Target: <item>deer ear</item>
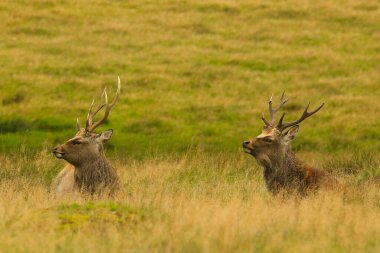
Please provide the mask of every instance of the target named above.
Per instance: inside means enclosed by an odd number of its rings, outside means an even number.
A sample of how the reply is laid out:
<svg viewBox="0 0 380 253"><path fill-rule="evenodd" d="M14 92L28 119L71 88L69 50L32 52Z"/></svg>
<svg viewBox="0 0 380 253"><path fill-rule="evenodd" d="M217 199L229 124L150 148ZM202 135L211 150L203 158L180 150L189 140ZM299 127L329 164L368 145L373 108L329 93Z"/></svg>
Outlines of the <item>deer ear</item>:
<svg viewBox="0 0 380 253"><path fill-rule="evenodd" d="M286 142L290 142L297 136L299 129L299 125L296 125L292 127L283 135L283 140Z"/></svg>
<svg viewBox="0 0 380 253"><path fill-rule="evenodd" d="M103 132L103 134L102 132L98 138L101 142L105 142L109 140L111 137L113 133L113 131L114 130L110 129L106 131Z"/></svg>

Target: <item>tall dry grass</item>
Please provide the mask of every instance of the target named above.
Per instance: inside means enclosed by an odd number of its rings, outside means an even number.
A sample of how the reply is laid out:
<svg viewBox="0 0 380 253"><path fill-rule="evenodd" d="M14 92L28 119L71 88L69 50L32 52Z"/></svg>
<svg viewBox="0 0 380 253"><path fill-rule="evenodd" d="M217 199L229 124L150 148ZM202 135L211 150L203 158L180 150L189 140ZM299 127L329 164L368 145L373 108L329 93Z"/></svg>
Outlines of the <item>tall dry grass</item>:
<svg viewBox="0 0 380 253"><path fill-rule="evenodd" d="M150 1L86 1L13 0L0 2L0 77L0 252L380 252L379 189L371 180L380 175L379 142L379 41L380 5L378 0L310 1L295 0L279 1L224 0ZM302 199L272 197L264 187L260 171L251 157L236 152L242 140L256 135L261 126L260 113L267 110L267 101L271 93L280 94L284 89L290 100L285 109L289 120L297 117L309 98L313 105L326 101L323 112L303 125L293 148L307 152L300 155L309 162L344 178L349 186L345 192L325 192ZM73 136L77 116L83 121L91 98L107 85L112 93L117 74L123 79L122 94L106 127L115 128L115 134L107 149L129 158L110 157L124 183L123 191L113 199L92 199L75 196L56 200L50 190L50 182L64 164L42 149L44 143L51 146ZM188 147L199 147L207 153L188 154Z"/></svg>
<svg viewBox="0 0 380 253"><path fill-rule="evenodd" d="M49 188L50 177L64 164L52 158L46 151L35 154L24 154L20 157L1 157L0 206L0 249L4 252L378 252L380 248L380 186L358 180L360 174L340 174L348 183L349 187L343 192L324 192L301 199L290 197L273 197L267 192L261 179L261 172L250 157L227 155L208 155L194 153L181 157L159 157L147 159L143 161L118 159L114 164L124 183L123 190L113 199L91 198L72 195L65 199L55 199ZM315 164L334 166L336 172L341 164L317 158ZM36 173L25 173L26 169ZM374 167L378 161L372 161Z"/></svg>

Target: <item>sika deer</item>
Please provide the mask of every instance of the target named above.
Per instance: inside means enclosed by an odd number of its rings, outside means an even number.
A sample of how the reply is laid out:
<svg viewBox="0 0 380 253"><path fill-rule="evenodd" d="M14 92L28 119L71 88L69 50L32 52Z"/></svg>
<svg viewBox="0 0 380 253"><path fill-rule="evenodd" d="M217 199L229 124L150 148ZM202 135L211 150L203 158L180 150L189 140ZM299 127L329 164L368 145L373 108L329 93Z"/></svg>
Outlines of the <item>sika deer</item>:
<svg viewBox="0 0 380 253"><path fill-rule="evenodd" d="M112 193L119 188L119 177L106 159L103 149L103 144L111 138L113 130L108 130L100 134L95 133L94 130L106 120L112 108L115 104L120 94L120 78L118 78L118 88L114 99L109 105L106 89L102 92L100 104L94 112L92 110L94 103L93 99L87 116L86 127L82 128L77 118L77 132L75 136L61 145L57 146L53 149L53 153L57 158L66 160L69 164L61 171L54 181L56 196L61 196L68 193L72 193L77 191L93 195L96 193ZM105 112L102 118L93 123L93 117L105 106Z"/></svg>
<svg viewBox="0 0 380 253"><path fill-rule="evenodd" d="M261 134L254 139L243 142L243 148L245 152L253 155L257 162L264 169L264 179L268 190L275 194L280 192L297 193L303 195L310 191L313 191L323 186L331 187L340 183L331 175L324 171L315 169L308 165L298 159L291 149L291 142L297 135L299 128L299 123L316 113L324 106L324 103L314 110L308 113L309 102L300 118L294 121L287 123L283 122L285 114L284 112L276 126L275 124L275 115L280 108L282 108L287 101L284 97L284 92L281 97L280 104L274 109L272 105L272 96L269 102L270 122L261 116L265 124Z"/></svg>

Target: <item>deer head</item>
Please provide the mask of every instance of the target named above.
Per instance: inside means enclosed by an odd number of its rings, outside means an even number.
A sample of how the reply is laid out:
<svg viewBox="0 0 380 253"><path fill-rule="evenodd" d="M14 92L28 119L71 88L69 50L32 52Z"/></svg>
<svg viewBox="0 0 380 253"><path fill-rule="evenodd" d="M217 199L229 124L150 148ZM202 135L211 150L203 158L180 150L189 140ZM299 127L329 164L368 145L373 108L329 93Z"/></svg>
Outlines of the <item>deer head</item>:
<svg viewBox="0 0 380 253"><path fill-rule="evenodd" d="M77 129L78 131L75 136L67 141L63 144L53 148L53 153L57 158L65 160L75 166L83 164L90 159L93 160L103 154L103 144L111 138L113 131L112 129L106 131L99 134L94 132L95 129L103 123L108 117L111 110L117 101L120 94L120 78L118 77L117 91L115 97L109 105L106 87L100 97L100 103L96 110L93 112L94 98L91 104L87 117L85 128L82 128L77 118ZM94 116L103 108L105 108L104 114L98 121L94 122L93 121Z"/></svg>
<svg viewBox="0 0 380 253"><path fill-rule="evenodd" d="M324 106L324 103L314 110L308 113L310 102L306 107L301 117L294 121L284 123L285 112L284 112L275 126L275 116L279 109L283 107L287 101L284 97L284 92L281 97L279 105L277 107L273 108L272 96L269 101L269 105L270 121L266 120L263 114L262 119L265 125L264 126L261 133L254 139L243 142L243 148L246 153L253 155L259 164L264 167L271 167L275 162L280 160L284 156L286 151L290 149L290 143L296 136L298 132L300 123L307 118L316 113Z"/></svg>

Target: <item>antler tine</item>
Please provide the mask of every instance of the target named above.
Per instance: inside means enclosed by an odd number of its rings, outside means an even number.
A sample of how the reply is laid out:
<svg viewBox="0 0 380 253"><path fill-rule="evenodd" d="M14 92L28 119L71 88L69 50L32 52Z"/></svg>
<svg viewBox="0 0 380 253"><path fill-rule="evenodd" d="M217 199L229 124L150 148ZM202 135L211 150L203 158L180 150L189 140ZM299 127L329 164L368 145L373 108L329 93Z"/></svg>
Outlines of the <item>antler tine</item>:
<svg viewBox="0 0 380 253"><path fill-rule="evenodd" d="M267 126L274 126L275 120L275 115L279 109L280 110L283 107L288 100L286 99L285 98L285 91L284 91L281 96L279 105L275 108L273 110L273 93L269 101L268 106L269 104L270 122L267 121L263 115L262 119L266 125Z"/></svg>
<svg viewBox="0 0 380 253"><path fill-rule="evenodd" d="M106 87L105 87L102 94L101 93L100 99L100 103L98 107L94 113L92 113L92 120L93 118L107 103L107 98ZM105 96L105 103L103 103L103 99Z"/></svg>
<svg viewBox="0 0 380 253"><path fill-rule="evenodd" d="M310 112L308 112L308 109L310 105L310 101L305 108L303 113L300 118L294 121L288 123L284 123L284 125L282 122L285 115L285 113L284 113L279 122L276 128L280 130L281 131L285 130L285 129L298 124L305 120L307 118L318 112L324 105L326 103L322 103L319 107L314 110Z"/></svg>
<svg viewBox="0 0 380 253"><path fill-rule="evenodd" d="M108 96L105 88L102 96L104 96L105 102L105 103L101 105L93 115L95 115L99 110L105 106L106 106L105 112L102 118L93 124L92 124L87 128L87 131L91 132L94 130L100 125L107 119L110 112L113 107L118 99L120 94L120 79L118 76L118 86L115 97L111 103L112 104L108 104Z"/></svg>
<svg viewBox="0 0 380 253"><path fill-rule="evenodd" d="M273 98L273 94L272 94L268 103L269 107L269 109L271 121L270 125L273 125L273 122L272 122L274 118L274 113L272 108Z"/></svg>
<svg viewBox="0 0 380 253"><path fill-rule="evenodd" d="M118 85L115 97L113 101L111 102L110 107L112 108L115 104L120 94L120 86L121 86L120 82L120 78L118 75Z"/></svg>
<svg viewBox="0 0 380 253"><path fill-rule="evenodd" d="M106 91L106 87L105 87L100 97L100 104L106 104L104 103L103 102Z"/></svg>
<svg viewBox="0 0 380 253"><path fill-rule="evenodd" d="M281 96L279 105L274 109L272 107L272 101L270 101L270 106L271 120L271 124L274 125L275 121L275 115L279 109L281 109L285 104L285 103L289 100L285 99L284 100L285 92L284 90Z"/></svg>
<svg viewBox="0 0 380 253"><path fill-rule="evenodd" d="M93 112L92 113L92 109L94 104L94 99L93 99L87 116L86 125L86 130L90 128L93 123L93 117L103 108L105 104L101 102L103 102L103 98L105 95L106 90L104 88L104 90L100 97L100 103L97 109Z"/></svg>
<svg viewBox="0 0 380 253"><path fill-rule="evenodd" d="M278 126L281 125L282 125L282 123L286 113L284 112L281 117L279 121Z"/></svg>
<svg viewBox="0 0 380 253"><path fill-rule="evenodd" d="M77 118L76 124L78 132L81 128L81 125L79 121L79 118Z"/></svg>
<svg viewBox="0 0 380 253"><path fill-rule="evenodd" d="M108 104L108 99L107 90L106 92L107 87L105 87L101 97L101 99L102 103L104 98L105 102L104 104Z"/></svg>
<svg viewBox="0 0 380 253"><path fill-rule="evenodd" d="M93 99L88 112L86 122L86 129L88 129L88 127L92 125L92 110L94 103L94 99Z"/></svg>
<svg viewBox="0 0 380 253"><path fill-rule="evenodd" d="M263 113L262 112L262 117L261 117L266 126L270 126L271 125L265 118Z"/></svg>

